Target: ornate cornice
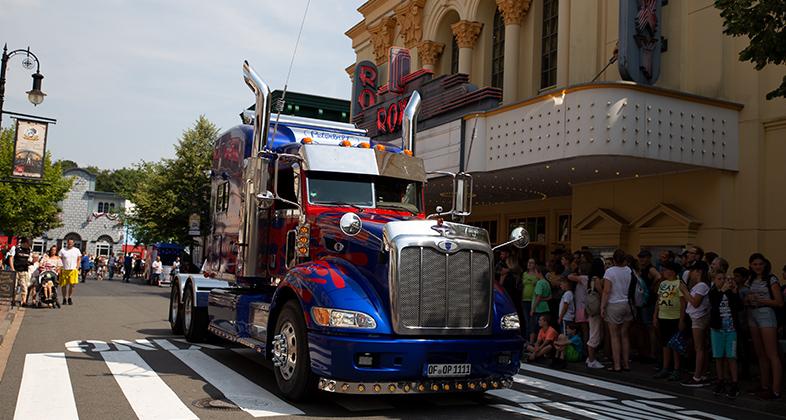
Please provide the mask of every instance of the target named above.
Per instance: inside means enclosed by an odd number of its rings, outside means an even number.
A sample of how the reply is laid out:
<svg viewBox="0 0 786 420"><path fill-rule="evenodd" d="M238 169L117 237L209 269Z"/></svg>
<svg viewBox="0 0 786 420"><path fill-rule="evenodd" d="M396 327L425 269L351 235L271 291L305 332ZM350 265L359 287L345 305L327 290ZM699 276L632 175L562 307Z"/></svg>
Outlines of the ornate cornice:
<svg viewBox="0 0 786 420"><path fill-rule="evenodd" d="M527 14L530 8L532 0L496 0L496 4L504 19L505 25L521 25L524 18Z"/></svg>
<svg viewBox="0 0 786 420"><path fill-rule="evenodd" d="M372 27L368 27L374 52L375 61L378 66L387 62L389 49L392 45L396 23L396 19L393 15L382 19L380 23Z"/></svg>
<svg viewBox="0 0 786 420"><path fill-rule="evenodd" d="M354 63L345 68L345 72L348 74L350 79L353 79L355 71L356 65L358 64Z"/></svg>
<svg viewBox="0 0 786 420"><path fill-rule="evenodd" d="M395 8L396 19L399 25L404 42L405 48L411 48L417 45L422 40L422 25L423 17L422 13L426 0L411 0Z"/></svg>
<svg viewBox="0 0 786 420"><path fill-rule="evenodd" d="M462 20L451 25L452 32L456 39L459 48L473 48L480 34L483 25L481 22L477 22Z"/></svg>
<svg viewBox="0 0 786 420"><path fill-rule="evenodd" d="M418 46L418 54L420 58L421 65L435 65L437 61L440 57L443 52L445 45L442 43L426 40L421 42Z"/></svg>

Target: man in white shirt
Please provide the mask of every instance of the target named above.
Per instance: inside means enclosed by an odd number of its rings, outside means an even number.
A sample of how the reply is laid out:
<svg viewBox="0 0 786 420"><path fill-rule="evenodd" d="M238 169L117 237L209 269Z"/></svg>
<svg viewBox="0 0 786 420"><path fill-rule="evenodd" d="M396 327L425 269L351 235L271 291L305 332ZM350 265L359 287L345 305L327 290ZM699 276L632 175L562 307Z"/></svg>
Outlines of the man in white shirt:
<svg viewBox="0 0 786 420"><path fill-rule="evenodd" d="M155 261L151 265L152 272L152 276L151 283L155 284L159 286L161 285L161 276L163 272L163 265L160 256L157 256Z"/></svg>
<svg viewBox="0 0 786 420"><path fill-rule="evenodd" d="M74 241L70 238L67 242L66 248L61 249L59 255L62 261L63 265L60 275L60 285L62 289L63 297L63 305L73 305L72 298L74 286L79 282L79 264L82 255L80 250L74 247Z"/></svg>

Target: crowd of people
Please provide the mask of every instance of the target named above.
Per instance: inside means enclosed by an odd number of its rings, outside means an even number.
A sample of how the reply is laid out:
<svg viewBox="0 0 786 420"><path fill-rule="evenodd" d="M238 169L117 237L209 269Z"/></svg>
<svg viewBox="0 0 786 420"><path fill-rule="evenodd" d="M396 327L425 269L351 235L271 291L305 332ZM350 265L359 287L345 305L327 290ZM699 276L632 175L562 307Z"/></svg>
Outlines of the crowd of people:
<svg viewBox="0 0 786 420"><path fill-rule="evenodd" d="M779 340L785 340L784 327L786 291L768 259L758 252L750 256L747 267L730 268L727 260L713 252L704 252L699 246L690 246L680 256L671 251L662 251L655 260L649 250L643 250L634 256L617 249L610 258L600 258L587 251L557 253L543 265L531 258L523 269L511 249L502 249L496 267L496 279L516 304L525 341L524 361L550 359L553 367L563 367L569 362L584 362L589 369L606 369L612 372L630 371L632 361L653 365L657 370L653 378L680 383L687 387L712 386L715 395L735 399L740 393L739 378L752 379L751 367L758 367L758 386L746 391L767 400L780 398L783 373ZM780 275L786 285L786 265ZM608 362L602 363L601 352Z"/></svg>
<svg viewBox="0 0 786 420"><path fill-rule="evenodd" d="M133 277L143 277L145 272L145 261L137 255L128 254L117 256L111 254L107 256L84 254L74 244L73 240L66 240L66 246L61 249L54 245L42 255L32 251L30 238L20 238L18 244L2 252L0 268L15 272L18 301L21 306L34 305L44 305L50 307L59 306L59 302L55 301L53 290L59 286L62 290L62 305L73 305L74 288L79 282L84 283L91 274L96 280L113 279L115 275L120 275L126 283ZM163 264L159 256L151 264L149 283L160 285L163 280ZM178 273L180 269L180 260L178 256L172 264L170 273Z"/></svg>

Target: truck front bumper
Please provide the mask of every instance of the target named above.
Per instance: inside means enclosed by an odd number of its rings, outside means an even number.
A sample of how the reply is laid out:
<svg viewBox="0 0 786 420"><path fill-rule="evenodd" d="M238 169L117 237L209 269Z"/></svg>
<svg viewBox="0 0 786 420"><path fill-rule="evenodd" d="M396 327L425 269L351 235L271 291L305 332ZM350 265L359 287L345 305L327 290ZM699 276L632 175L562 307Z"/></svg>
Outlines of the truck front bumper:
<svg viewBox="0 0 786 420"><path fill-rule="evenodd" d="M476 391L509 386L512 378L519 370L523 340L519 338L496 338L490 337L463 339L423 338L425 339L339 336L309 332L310 355L312 371L320 378L320 389L333 392L356 393L376 393L467 391ZM462 377L438 378L428 377L426 371L429 364L471 364L470 374Z"/></svg>

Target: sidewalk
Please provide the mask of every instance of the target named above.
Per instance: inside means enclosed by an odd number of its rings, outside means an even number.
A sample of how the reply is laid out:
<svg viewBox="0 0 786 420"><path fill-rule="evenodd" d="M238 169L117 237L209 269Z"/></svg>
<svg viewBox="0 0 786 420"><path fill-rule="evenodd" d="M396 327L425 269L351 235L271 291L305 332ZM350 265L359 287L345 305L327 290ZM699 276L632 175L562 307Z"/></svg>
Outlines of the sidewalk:
<svg viewBox="0 0 786 420"><path fill-rule="evenodd" d="M10 301L5 299L0 299L0 346L2 346L6 335L10 327L14 320L18 310L18 307L10 305Z"/></svg>
<svg viewBox="0 0 786 420"><path fill-rule="evenodd" d="M741 392L740 396L733 400L723 397L714 397L711 386L696 388L682 386L679 382L671 382L664 380L653 379L655 372L654 364L643 364L635 362L631 364L631 372L610 372L605 369L588 369L584 363L569 363L564 371L614 382L629 384L634 384L638 387L648 388L654 391L660 391L678 395L682 397L691 398L712 402L721 406L740 407L782 417L786 411L786 400L782 399L774 401L764 401L755 396L748 395L747 391L756 387L758 382L752 378L744 380L740 379L740 386ZM535 364L544 367L549 367L549 362ZM751 373L757 372L754 367L750 367ZM688 377L687 372L684 377Z"/></svg>

